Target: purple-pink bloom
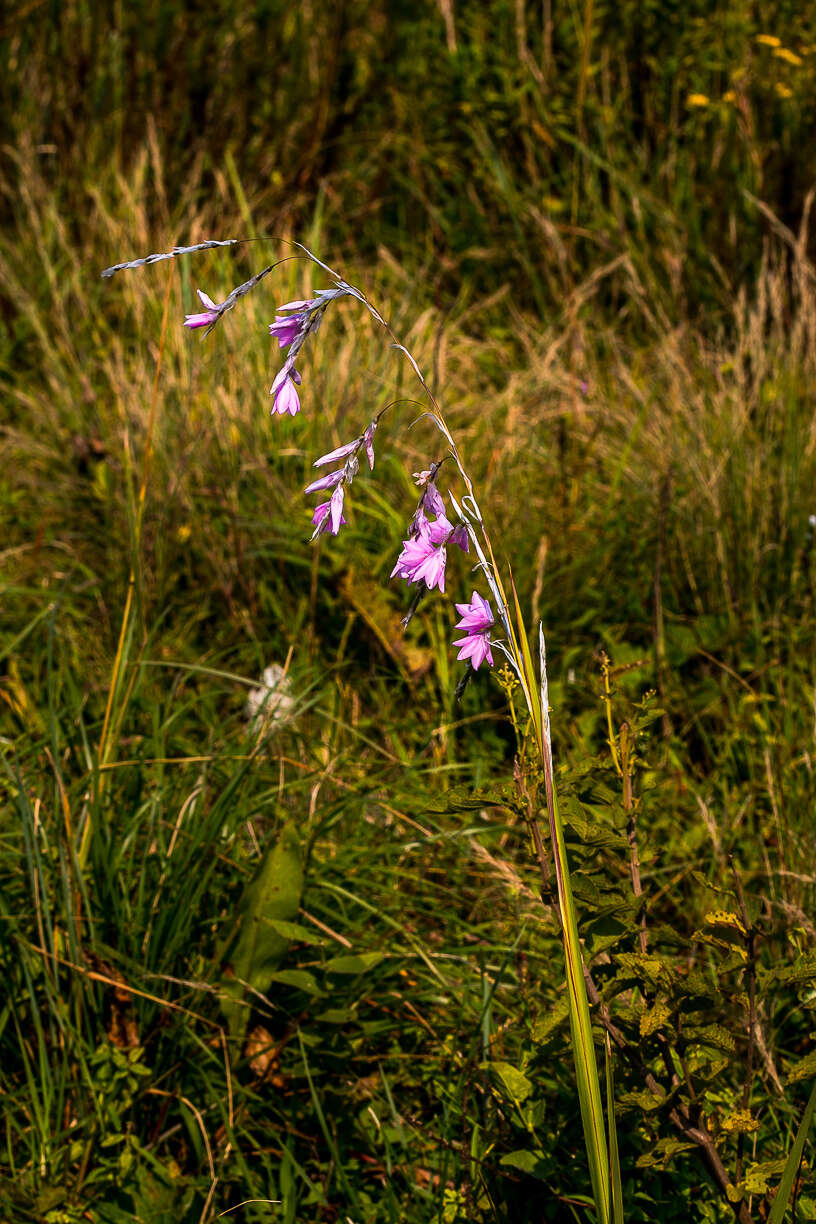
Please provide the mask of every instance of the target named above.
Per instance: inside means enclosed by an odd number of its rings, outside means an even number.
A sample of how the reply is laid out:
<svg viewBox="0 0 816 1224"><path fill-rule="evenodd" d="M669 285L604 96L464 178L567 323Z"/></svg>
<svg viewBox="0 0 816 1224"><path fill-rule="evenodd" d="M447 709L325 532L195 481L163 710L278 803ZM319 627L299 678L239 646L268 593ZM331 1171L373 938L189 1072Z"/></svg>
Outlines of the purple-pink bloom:
<svg viewBox="0 0 816 1224"><path fill-rule="evenodd" d="M434 545L453 543L465 552L469 552L469 543L466 529L463 524L453 526L443 512L433 522L429 521L420 507L412 521L412 528L418 533L427 532L429 538Z"/></svg>
<svg viewBox="0 0 816 1224"><path fill-rule="evenodd" d="M434 482L431 479L426 485L422 496L420 502L421 507L426 511L438 517L445 518L445 508L444 501Z"/></svg>
<svg viewBox="0 0 816 1224"><path fill-rule="evenodd" d="M411 583L424 580L429 590L438 585L439 590L445 592L445 575L446 553L444 542L435 545L430 536L430 526L426 520L421 526L417 536L403 542L403 547L391 576L397 575Z"/></svg>
<svg viewBox="0 0 816 1224"><path fill-rule="evenodd" d="M318 299L309 299L290 302L281 306L276 309L276 319L269 327L270 334L277 338L281 349L293 343L297 337L306 319L308 312L315 304ZM295 311L290 316L277 317L288 311Z"/></svg>
<svg viewBox="0 0 816 1224"><path fill-rule="evenodd" d="M462 522L452 529L449 539L449 542L458 546L465 553L469 553L469 539L466 527Z"/></svg>
<svg viewBox="0 0 816 1224"><path fill-rule="evenodd" d="M474 634L453 642L453 647L460 647L457 657L460 661L469 659L474 669L478 670L479 666L486 660L489 666L493 666L493 659L490 640L487 634Z"/></svg>
<svg viewBox="0 0 816 1224"><path fill-rule="evenodd" d="M491 667L493 660L489 631L495 623L489 602L474 591L470 604L455 604L456 608L461 617L455 628L465 631L466 636L453 642L453 647L459 647L458 659L463 660L470 659L473 668L477 669L486 660Z"/></svg>
<svg viewBox="0 0 816 1224"><path fill-rule="evenodd" d="M193 329L200 327L209 326L217 321L218 317L218 307L206 293L199 289L197 294L202 303L207 309L203 312L189 314L185 316L184 326Z"/></svg>
<svg viewBox="0 0 816 1224"><path fill-rule="evenodd" d="M453 642L454 647L459 647L458 659L469 659L476 670L485 659L492 667L493 661L489 632L495 623L489 602L474 591L470 603L456 604L456 608L461 617L455 628L465 631L465 637Z"/></svg>
<svg viewBox="0 0 816 1224"><path fill-rule="evenodd" d="M437 545L447 542L454 528L443 512L433 523L426 519L424 520L427 525L423 530L427 531L427 534L432 544Z"/></svg>
<svg viewBox="0 0 816 1224"><path fill-rule="evenodd" d="M455 627L469 633L479 633L490 629L495 623L489 601L473 591L471 603L456 604L455 608L462 618Z"/></svg>
<svg viewBox="0 0 816 1224"><path fill-rule="evenodd" d="M284 364L278 372L270 389L270 394L275 395L283 383L290 377L299 386L302 380L300 375L294 366L295 357L289 355Z"/></svg>
<svg viewBox="0 0 816 1224"><path fill-rule="evenodd" d="M300 411L300 400L295 385L294 371L292 376L285 378L274 391L274 398L272 412L282 415L288 412L293 417Z"/></svg>
<svg viewBox="0 0 816 1224"><path fill-rule="evenodd" d="M332 501L328 501L317 506L313 514L312 523L316 529L314 535L329 533L336 535L341 525L345 525L347 521L341 512L336 528L331 512Z"/></svg>

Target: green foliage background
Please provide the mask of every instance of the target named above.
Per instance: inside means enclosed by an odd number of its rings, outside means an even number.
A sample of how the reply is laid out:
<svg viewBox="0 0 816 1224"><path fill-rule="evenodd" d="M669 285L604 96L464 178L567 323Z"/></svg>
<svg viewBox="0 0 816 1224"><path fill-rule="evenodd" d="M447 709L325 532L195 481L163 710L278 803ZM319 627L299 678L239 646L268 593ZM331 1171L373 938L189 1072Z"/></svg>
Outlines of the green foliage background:
<svg viewBox="0 0 816 1224"><path fill-rule="evenodd" d="M7 993L0 1012L0 1206L9 1221L244 1220L462 1221L591 1219L563 1014L558 932L531 870L527 830L511 781L516 745L497 688L480 676L457 706L449 604L428 599L404 636L405 593L387 579L415 498L408 475L436 456L411 401L389 415L372 480L356 483L349 528L313 552L301 494L313 458L354 435L384 404L418 392L370 324L345 304L327 320L304 365L303 415L270 421L267 391L277 358L264 335L275 305L319 285L303 262L286 261L201 346L178 325L200 285L217 297L302 239L366 290L419 360L446 406L532 622L541 617L548 637L555 744L586 945L611 1007L649 1066L660 1067L662 1037L684 1042L703 1111L746 1207L763 1219L813 1074L814 550L816 303L808 219L816 171L816 29L807 5L568 3L110 4L33 2L11 6L0 19L0 508L8 531L0 553L0 732L4 757L0 953ZM734 1218L629 1065L616 1066L627 1221ZM636 961L641 908L632 901L621 783L611 763L598 659L613 658L612 726L635 733L639 847L655 966ZM238 250L98 279L106 264L212 235L263 238ZM253 725L244 700L270 662L287 667L287 701ZM732 928L706 924L707 913L738 908L732 855L756 940L750 969ZM166 288L171 294L144 511L138 509ZM748 1040L744 996L753 971L759 998L748 1121L742 1115ZM467 599L476 577L453 559L448 590ZM798 1219L816 1218L807 1166L797 1190ZM118 639L130 589L129 635Z"/></svg>

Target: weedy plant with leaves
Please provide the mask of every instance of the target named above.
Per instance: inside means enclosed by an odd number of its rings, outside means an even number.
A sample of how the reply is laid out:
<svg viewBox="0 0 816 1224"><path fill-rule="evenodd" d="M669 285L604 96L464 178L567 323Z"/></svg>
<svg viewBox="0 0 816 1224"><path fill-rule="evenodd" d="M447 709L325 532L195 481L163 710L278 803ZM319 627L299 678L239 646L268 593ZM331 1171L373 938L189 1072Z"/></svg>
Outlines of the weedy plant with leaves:
<svg viewBox="0 0 816 1224"><path fill-rule="evenodd" d="M536 1176L547 1166L547 1154L540 1134L546 1059L567 1024L595 1221L616 1224L633 1214L637 1180L629 1176L624 1189L616 1117L635 1113L640 1141L639 1168L660 1168L690 1152L701 1161L722 1205L741 1224L762 1218L780 1224L791 1199L800 1192L803 1146L816 1104L814 1088L786 1157L764 1160L759 1141L762 1124L751 1105L757 1069L783 1089L765 1038L761 999L783 978L811 990L816 986L816 960L807 952L785 969L764 964L758 950L767 925L747 897L735 862L693 939L705 952L705 970L685 962L683 942L667 924L654 926L641 879L639 821L648 789L638 778L647 771L640 751L648 724L662 714L648 696L616 726L613 711L618 669L603 655L601 696L607 724L607 753L555 776L545 643L541 624L531 645L512 573L491 533L463 456L440 404L414 358L367 296L301 244L294 245L332 284L278 307L268 332L287 354L271 385L272 415L298 415L303 377L297 365L328 313L343 299L352 299L367 311L412 369L422 393L419 420L432 426L439 445L414 477L419 495L391 574L407 584L405 628L429 592L450 593L447 552L454 547L471 559L477 579L469 597L456 601L458 658L465 663L457 693L487 664L504 692L516 742L513 788L488 792L483 801L509 807L526 826L540 875L541 901L556 916L563 952L563 990L533 1026L529 1056L522 1068L498 1067L523 1146L507 1157L507 1165ZM298 887L292 883L290 835L285 832L269 854L221 949L228 966L222 1006L233 1038L241 1036L248 992L263 996L278 968L279 953L258 964L256 926L265 901L283 950L297 912ZM373 472L382 428L402 403L396 400L361 422L355 437L315 459L313 467L329 470L309 483L304 494L324 497L312 511L313 540L341 533L363 459ZM229 310L274 270L271 264L217 301L198 289L203 310L187 315L184 326L210 333ZM206 242L114 265L103 276L216 246L238 245L228 240ZM813 1071L813 1054L788 1074L790 1084L808 1079ZM129 633L127 605L120 640Z"/></svg>

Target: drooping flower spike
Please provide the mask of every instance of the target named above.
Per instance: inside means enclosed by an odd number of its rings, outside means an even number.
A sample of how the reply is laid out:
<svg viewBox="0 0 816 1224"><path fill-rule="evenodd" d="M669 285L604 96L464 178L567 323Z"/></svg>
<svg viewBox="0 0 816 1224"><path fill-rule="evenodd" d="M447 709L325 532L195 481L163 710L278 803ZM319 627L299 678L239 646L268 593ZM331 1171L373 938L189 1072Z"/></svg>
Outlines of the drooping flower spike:
<svg viewBox="0 0 816 1224"><path fill-rule="evenodd" d="M346 523L342 510L346 486L350 485L359 471L359 452L364 449L371 470L374 465L373 437L379 421L380 413L367 427L363 434L325 454L314 461L313 466L318 468L343 461L343 467L318 478L307 486L305 493L319 492L330 488L334 490L331 501L318 506L312 521L315 527L312 538L329 531L336 536L340 526Z"/></svg>
<svg viewBox="0 0 816 1224"><path fill-rule="evenodd" d="M289 348L286 360L276 376L269 392L274 398L272 413L296 415L300 407L300 400L290 382L300 384L300 377L295 369L295 361L307 337L317 333L325 311L331 301L348 294L345 288L339 288L318 290L313 298L290 301L276 308L276 319L269 326L270 335L277 339L280 349Z"/></svg>

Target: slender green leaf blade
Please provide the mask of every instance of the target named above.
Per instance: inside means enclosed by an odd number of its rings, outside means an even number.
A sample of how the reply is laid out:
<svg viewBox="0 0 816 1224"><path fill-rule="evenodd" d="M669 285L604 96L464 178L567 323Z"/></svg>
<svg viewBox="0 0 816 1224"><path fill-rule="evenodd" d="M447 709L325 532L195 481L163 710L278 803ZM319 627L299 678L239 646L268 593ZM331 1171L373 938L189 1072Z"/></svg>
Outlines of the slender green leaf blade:
<svg viewBox="0 0 816 1224"><path fill-rule="evenodd" d="M816 1111L816 1084L815 1082L798 1128L794 1142L788 1155L781 1180L768 1217L768 1224L781 1224L789 1201L802 1156L806 1139Z"/></svg>

